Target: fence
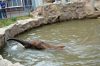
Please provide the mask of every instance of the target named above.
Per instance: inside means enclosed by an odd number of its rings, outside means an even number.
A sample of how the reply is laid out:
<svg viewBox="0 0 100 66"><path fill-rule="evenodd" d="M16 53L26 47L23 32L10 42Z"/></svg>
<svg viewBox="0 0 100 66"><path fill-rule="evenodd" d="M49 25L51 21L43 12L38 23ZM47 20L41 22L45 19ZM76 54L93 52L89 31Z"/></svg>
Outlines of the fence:
<svg viewBox="0 0 100 66"><path fill-rule="evenodd" d="M18 16L22 16L29 15L30 11L32 11L33 10L32 5L27 5L29 6L17 6L13 7L15 6L11 7L8 7L0 9L0 19L9 18Z"/></svg>

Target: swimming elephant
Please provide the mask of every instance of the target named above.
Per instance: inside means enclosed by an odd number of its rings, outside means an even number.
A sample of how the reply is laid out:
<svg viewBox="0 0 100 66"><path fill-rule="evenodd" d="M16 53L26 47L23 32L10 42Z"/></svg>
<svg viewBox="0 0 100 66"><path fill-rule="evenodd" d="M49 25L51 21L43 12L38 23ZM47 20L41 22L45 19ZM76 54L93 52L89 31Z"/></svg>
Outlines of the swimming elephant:
<svg viewBox="0 0 100 66"><path fill-rule="evenodd" d="M45 42L37 40L29 41L31 42L27 41L21 40L20 39L12 38L13 39L9 39L6 41L14 40L12 41L16 41L20 43L26 48L33 48L38 50L49 49L62 49L66 46L57 46L45 43Z"/></svg>

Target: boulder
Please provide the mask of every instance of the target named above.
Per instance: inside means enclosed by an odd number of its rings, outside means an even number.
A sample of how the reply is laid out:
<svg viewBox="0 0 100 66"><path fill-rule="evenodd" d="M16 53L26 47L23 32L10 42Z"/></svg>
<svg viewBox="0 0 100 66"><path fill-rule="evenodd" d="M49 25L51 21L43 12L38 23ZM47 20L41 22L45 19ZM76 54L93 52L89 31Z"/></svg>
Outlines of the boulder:
<svg viewBox="0 0 100 66"><path fill-rule="evenodd" d="M99 12L100 10L100 0L96 0L95 3L95 7Z"/></svg>
<svg viewBox="0 0 100 66"><path fill-rule="evenodd" d="M86 18L98 18L100 15L100 11L96 11L92 14L88 14L90 15L86 16Z"/></svg>
<svg viewBox="0 0 100 66"><path fill-rule="evenodd" d="M1 49L4 44L4 34L0 34L0 47Z"/></svg>
<svg viewBox="0 0 100 66"><path fill-rule="evenodd" d="M35 11L31 12L31 15L36 16L43 16L46 20L46 21L50 23L51 21L51 23L57 21L67 20L74 19L81 19L85 17L87 15L85 10L85 6L83 2L78 2L80 3L74 3L60 4L62 3L58 4L52 3L43 5L43 6L37 8Z"/></svg>
<svg viewBox="0 0 100 66"><path fill-rule="evenodd" d="M25 66L20 64L21 63L14 63L14 64L10 61L6 59L2 59L4 58L0 55L0 66Z"/></svg>
<svg viewBox="0 0 100 66"><path fill-rule="evenodd" d="M85 10L87 15L95 13L94 12L94 8L91 3L92 2L86 2L85 5Z"/></svg>
<svg viewBox="0 0 100 66"><path fill-rule="evenodd" d="M85 2L86 4L86 8L89 14L90 13L91 13L92 10L92 14L95 9L99 11L100 11L100 0L70 0L73 2Z"/></svg>
<svg viewBox="0 0 100 66"><path fill-rule="evenodd" d="M99 8L100 7L96 8L98 10L95 10L95 6L94 8L95 3L94 4L93 6L93 2L94 1L88 0L81 0L83 1L75 0L80 2L73 2L64 4L60 3L59 4L53 3L46 4L42 6L37 8L35 11L31 12L31 15L36 16L40 16L44 17L47 23L52 23L58 21L70 20L75 19L91 18L95 18L100 16L99 12ZM97 2L97 0L95 1L94 2Z"/></svg>
<svg viewBox="0 0 100 66"><path fill-rule="evenodd" d="M5 33L7 29L6 27L2 27L4 28L0 28L0 47L1 49L4 45L5 41L4 42L5 38Z"/></svg>
<svg viewBox="0 0 100 66"><path fill-rule="evenodd" d="M14 24L7 26L7 28L5 32L5 40L8 40L6 39L11 38L23 32L36 26L37 21L38 23L38 18L37 20L33 19L29 18L31 19L19 20Z"/></svg>

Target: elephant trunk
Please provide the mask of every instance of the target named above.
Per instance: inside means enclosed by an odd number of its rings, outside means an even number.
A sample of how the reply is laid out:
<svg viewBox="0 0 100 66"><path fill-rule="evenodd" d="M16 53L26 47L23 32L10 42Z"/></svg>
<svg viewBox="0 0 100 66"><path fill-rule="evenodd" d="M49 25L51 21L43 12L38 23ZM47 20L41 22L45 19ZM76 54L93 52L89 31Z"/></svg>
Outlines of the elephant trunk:
<svg viewBox="0 0 100 66"><path fill-rule="evenodd" d="M32 44L30 42L18 39L14 38L10 38L12 39L8 39L7 41L12 41L10 40L16 41L20 43L26 48L32 47L31 46Z"/></svg>

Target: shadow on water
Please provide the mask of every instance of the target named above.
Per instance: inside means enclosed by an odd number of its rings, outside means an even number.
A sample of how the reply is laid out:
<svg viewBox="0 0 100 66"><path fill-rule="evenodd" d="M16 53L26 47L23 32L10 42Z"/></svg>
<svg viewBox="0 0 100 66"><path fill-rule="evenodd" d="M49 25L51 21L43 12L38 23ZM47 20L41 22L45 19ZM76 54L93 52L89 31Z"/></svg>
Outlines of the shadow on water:
<svg viewBox="0 0 100 66"><path fill-rule="evenodd" d="M100 66L100 29L100 19L92 19L90 20L77 20L65 22L53 24L51 25L47 25L37 28L33 29L22 34L17 37L18 38L26 40L41 40L47 42L51 44L55 44L56 45L61 44L67 46L63 49L65 50L46 50L40 51L32 49L24 49L24 47L19 43L13 41L9 42L8 42L7 46L3 49L1 55L2 53L3 57L8 59L12 61L13 62L20 62L20 63L25 65L26 66Z"/></svg>

